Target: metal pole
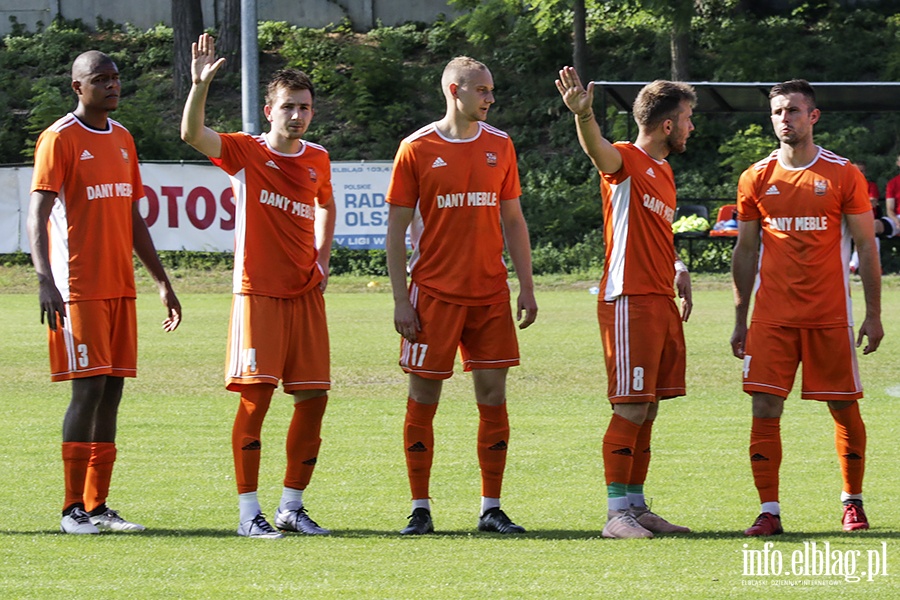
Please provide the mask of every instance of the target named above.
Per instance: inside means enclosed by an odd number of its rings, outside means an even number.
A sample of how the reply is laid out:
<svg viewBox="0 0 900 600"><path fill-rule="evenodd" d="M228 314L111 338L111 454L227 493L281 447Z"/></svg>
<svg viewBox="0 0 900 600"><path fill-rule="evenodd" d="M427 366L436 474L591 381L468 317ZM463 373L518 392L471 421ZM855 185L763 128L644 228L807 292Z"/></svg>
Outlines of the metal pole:
<svg viewBox="0 0 900 600"><path fill-rule="evenodd" d="M241 78L242 86L242 113L243 129L246 133L257 134L261 133L259 114L260 110L258 97L259 77L258 48L257 19L257 5L256 0L241 0L241 50L242 72Z"/></svg>

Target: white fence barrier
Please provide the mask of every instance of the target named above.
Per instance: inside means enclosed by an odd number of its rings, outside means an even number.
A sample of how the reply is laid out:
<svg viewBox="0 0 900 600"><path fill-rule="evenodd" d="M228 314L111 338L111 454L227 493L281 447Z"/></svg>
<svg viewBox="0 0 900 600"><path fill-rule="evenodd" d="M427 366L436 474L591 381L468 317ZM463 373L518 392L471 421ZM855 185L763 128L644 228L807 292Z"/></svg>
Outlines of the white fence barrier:
<svg viewBox="0 0 900 600"><path fill-rule="evenodd" d="M141 163L145 196L139 203L140 211L148 225L156 246L160 250L233 251L234 205L233 195L227 175L216 166L199 164ZM332 180L338 216L335 231L335 241L338 245L358 249L384 249L388 209L385 199L392 168L391 161L332 162ZM32 167L0 167L0 253L30 252L25 224L28 208Z"/></svg>

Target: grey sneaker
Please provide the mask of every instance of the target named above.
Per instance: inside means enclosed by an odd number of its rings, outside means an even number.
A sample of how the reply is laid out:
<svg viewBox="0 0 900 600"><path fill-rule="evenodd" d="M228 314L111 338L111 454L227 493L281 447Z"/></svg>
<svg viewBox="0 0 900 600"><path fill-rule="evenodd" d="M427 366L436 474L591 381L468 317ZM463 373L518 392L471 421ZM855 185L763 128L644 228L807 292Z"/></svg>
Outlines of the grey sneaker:
<svg viewBox="0 0 900 600"><path fill-rule="evenodd" d="M253 519L240 523L237 531L238 535L251 538L268 539L278 539L284 536L272 527L265 518L263 514L259 512Z"/></svg>
<svg viewBox="0 0 900 600"><path fill-rule="evenodd" d="M82 508L75 508L68 514L62 517L60 528L63 533L72 534L98 534L99 530L91 521L90 517Z"/></svg>
<svg viewBox="0 0 900 600"><path fill-rule="evenodd" d="M608 520L602 531L602 537L622 539L627 538L653 538L653 533L642 526L628 510L623 510L619 511L609 511L608 516Z"/></svg>
<svg viewBox="0 0 900 600"><path fill-rule="evenodd" d="M305 508L301 506L299 509L282 509L279 507L276 511L275 526L278 530L302 533L309 535L329 535L331 531L318 525L315 521L310 518Z"/></svg>
<svg viewBox="0 0 900 600"><path fill-rule="evenodd" d="M647 507L637 507L632 505L630 509L636 520L641 526L653 533L690 533L691 530L687 527L674 524L667 521L667 520L653 512Z"/></svg>
<svg viewBox="0 0 900 600"><path fill-rule="evenodd" d="M107 507L105 511L99 514L90 516L90 523L94 525L98 530L103 530L119 532L134 532L143 531L146 529L143 525L127 521L120 516L118 512Z"/></svg>

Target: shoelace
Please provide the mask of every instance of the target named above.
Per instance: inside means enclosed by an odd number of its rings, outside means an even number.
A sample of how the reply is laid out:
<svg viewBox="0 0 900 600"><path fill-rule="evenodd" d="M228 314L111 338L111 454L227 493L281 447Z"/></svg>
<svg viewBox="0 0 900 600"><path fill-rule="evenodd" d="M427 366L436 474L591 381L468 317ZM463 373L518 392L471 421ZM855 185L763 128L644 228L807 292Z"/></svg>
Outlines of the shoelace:
<svg viewBox="0 0 900 600"><path fill-rule="evenodd" d="M111 509L107 509L107 511L102 515L97 516L104 516L110 521L125 521L116 511Z"/></svg>
<svg viewBox="0 0 900 600"><path fill-rule="evenodd" d="M271 533L276 531L268 522L263 514L259 513L252 521L254 525L265 533Z"/></svg>
<svg viewBox="0 0 900 600"><path fill-rule="evenodd" d="M297 515L297 521L304 520L309 524L317 528L321 528L308 514L304 506L294 511L298 513Z"/></svg>
<svg viewBox="0 0 900 600"><path fill-rule="evenodd" d="M76 510L71 512L69 516L78 524L84 524L90 522L90 516L84 511Z"/></svg>

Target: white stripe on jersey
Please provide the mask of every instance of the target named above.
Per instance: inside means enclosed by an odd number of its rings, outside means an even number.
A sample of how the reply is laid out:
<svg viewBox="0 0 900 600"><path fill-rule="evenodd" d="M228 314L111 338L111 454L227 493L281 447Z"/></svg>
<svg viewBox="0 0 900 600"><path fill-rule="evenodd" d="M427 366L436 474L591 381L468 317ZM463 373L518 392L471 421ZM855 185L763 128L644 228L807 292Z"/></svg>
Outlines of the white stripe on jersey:
<svg viewBox="0 0 900 600"><path fill-rule="evenodd" d="M486 132L496 135L503 138L509 138L509 135L505 132L495 127L484 122L480 122L481 129Z"/></svg>
<svg viewBox="0 0 900 600"><path fill-rule="evenodd" d="M623 293L625 269L625 261L629 230L629 209L631 192L632 178L630 177L619 184L610 185L611 190L610 201L612 217L612 250L607 267L607 278L604 293L604 300L613 301Z"/></svg>
<svg viewBox="0 0 900 600"><path fill-rule="evenodd" d="M627 396L630 392L630 338L629 315L628 296L621 296L615 300L615 314L614 329L615 333L614 346L616 365L616 396Z"/></svg>
<svg viewBox="0 0 900 600"><path fill-rule="evenodd" d="M843 288L845 300L847 323L852 328L854 324L851 294L850 289L849 273L850 271L849 267L852 248L852 239L846 217L845 215L841 221L841 239L840 243L841 249L841 257L843 268ZM855 348L855 341L851 346Z"/></svg>
<svg viewBox="0 0 900 600"><path fill-rule="evenodd" d="M240 294L242 287L246 239L246 222L247 200L246 169L242 169L230 177L234 191L235 211L235 240L233 282L233 293Z"/></svg>
<svg viewBox="0 0 900 600"><path fill-rule="evenodd" d="M69 270L69 260L70 256L69 247L67 213L65 201L65 190L63 189L55 200L49 218L49 239L51 271L54 282L61 295L64 302L70 301Z"/></svg>
<svg viewBox="0 0 900 600"><path fill-rule="evenodd" d="M419 129L403 139L403 142L410 143L415 140L436 131L436 123L431 123L424 126Z"/></svg>
<svg viewBox="0 0 900 600"><path fill-rule="evenodd" d="M831 151L820 147L820 152L819 156L824 160L841 166L845 166L850 160L838 155Z"/></svg>
<svg viewBox="0 0 900 600"><path fill-rule="evenodd" d="M754 170L758 171L766 168L769 163L774 160L777 160L778 156L778 150L776 149L765 158L757 162L753 165Z"/></svg>

